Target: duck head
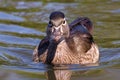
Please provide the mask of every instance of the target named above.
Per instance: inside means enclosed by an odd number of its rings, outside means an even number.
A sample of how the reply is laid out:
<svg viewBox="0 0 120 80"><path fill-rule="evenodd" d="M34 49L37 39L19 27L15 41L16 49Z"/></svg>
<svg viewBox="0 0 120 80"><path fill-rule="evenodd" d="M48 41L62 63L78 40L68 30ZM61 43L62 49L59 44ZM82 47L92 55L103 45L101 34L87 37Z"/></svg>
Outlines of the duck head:
<svg viewBox="0 0 120 80"><path fill-rule="evenodd" d="M69 37L69 27L67 21L66 21L64 13L63 13L59 11L54 11L56 12L53 12L50 14L49 19L50 19L47 27L47 32L46 30L47 36L51 39L49 40L59 41L59 40L64 38Z"/></svg>

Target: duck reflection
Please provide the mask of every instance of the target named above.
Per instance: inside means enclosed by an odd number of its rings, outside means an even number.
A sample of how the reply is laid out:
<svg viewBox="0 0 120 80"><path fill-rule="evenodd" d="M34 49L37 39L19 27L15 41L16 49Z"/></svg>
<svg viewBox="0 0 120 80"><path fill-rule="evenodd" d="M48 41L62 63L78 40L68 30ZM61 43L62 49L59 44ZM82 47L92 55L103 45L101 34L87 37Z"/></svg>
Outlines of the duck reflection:
<svg viewBox="0 0 120 80"><path fill-rule="evenodd" d="M47 80L70 80L72 73L72 72L69 68L69 66L66 66L62 67L64 66L60 67L62 66L58 67L54 66L55 67L49 67L50 69L45 73L47 78Z"/></svg>
<svg viewBox="0 0 120 80"><path fill-rule="evenodd" d="M46 74L47 76L47 80L70 80L72 73L72 71L68 70L49 70L49 72L48 70Z"/></svg>
<svg viewBox="0 0 120 80"><path fill-rule="evenodd" d="M60 67L50 67L52 68L45 73L47 78L47 80L71 80L71 76L74 74L78 74L77 73L82 75L83 74L88 71L88 68L89 67L96 66L100 65L97 63L95 64L90 64L82 66L81 65L82 68L87 68L86 70L83 69L83 70L75 72L73 71L75 67L68 66ZM80 69L80 66L78 66L79 67ZM77 69L77 68L76 67L76 69ZM72 69L73 69L73 70L72 71Z"/></svg>

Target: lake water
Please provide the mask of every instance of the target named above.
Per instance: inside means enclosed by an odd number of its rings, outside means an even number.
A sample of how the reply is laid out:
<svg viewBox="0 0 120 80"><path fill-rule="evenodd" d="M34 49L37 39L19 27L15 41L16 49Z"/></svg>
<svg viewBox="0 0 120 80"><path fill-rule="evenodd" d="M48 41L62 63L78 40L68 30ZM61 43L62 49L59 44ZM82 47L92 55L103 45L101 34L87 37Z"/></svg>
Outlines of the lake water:
<svg viewBox="0 0 120 80"><path fill-rule="evenodd" d="M120 80L120 0L63 0L41 0L43 1L37 0L0 0L0 80ZM64 12L69 23L73 20L80 16L85 16L90 18L93 22L95 29L94 27L94 32L93 36L100 49L100 58L99 65L86 66L74 65L65 65L61 67L58 66L54 67L50 66L40 63L34 63L32 60L32 54L34 49L36 45L38 45L41 39L46 35L45 32L46 27L49 20L48 17L51 12L56 10L59 11L57 10Z"/></svg>

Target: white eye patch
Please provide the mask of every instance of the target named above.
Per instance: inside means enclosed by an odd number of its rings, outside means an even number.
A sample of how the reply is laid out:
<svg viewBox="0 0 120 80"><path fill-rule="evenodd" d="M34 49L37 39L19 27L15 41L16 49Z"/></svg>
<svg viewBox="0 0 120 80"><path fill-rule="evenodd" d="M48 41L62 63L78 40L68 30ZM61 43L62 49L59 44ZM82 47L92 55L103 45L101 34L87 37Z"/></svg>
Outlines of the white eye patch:
<svg viewBox="0 0 120 80"><path fill-rule="evenodd" d="M65 17L64 20L62 22L63 25L67 24L66 23Z"/></svg>

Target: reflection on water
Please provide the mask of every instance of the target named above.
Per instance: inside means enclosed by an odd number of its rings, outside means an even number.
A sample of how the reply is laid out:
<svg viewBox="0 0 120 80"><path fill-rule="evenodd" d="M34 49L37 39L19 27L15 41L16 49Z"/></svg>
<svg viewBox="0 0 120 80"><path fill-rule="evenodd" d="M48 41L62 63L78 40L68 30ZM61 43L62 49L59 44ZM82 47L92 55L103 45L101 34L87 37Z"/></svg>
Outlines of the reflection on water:
<svg viewBox="0 0 120 80"><path fill-rule="evenodd" d="M70 80L72 73L72 71L68 70L50 70L46 72L47 78L49 80Z"/></svg>
<svg viewBox="0 0 120 80"><path fill-rule="evenodd" d="M13 80L11 79L18 80L108 80L106 79L115 80L119 80L120 78L119 73L120 75L120 26L120 1L118 0L92 0L94 1L88 0L87 1L81 0L61 0L44 0L42 1L38 0L32 1L34 0L0 0L0 80ZM51 12L57 10L59 10L64 12L68 21L69 22L80 16L86 16L90 18L92 20L95 27L94 29L94 33L93 38L94 36L95 41L98 45L100 50L100 58L99 65L89 65L85 66L77 65L72 65L54 66L55 67L50 66L40 63L33 63L32 60L32 54L33 50L35 47L45 35L45 31L48 21L48 17Z"/></svg>
<svg viewBox="0 0 120 80"><path fill-rule="evenodd" d="M72 65L67 65L53 66L55 67L51 66L47 67L50 69L45 72L47 79L48 80L71 80L71 76L75 74L85 75L83 74L87 73L87 71L91 69L92 70L94 66L94 69L98 67L99 66L97 62L96 64L92 64L86 65L82 66L84 65L80 66L82 65L76 65L78 64L74 65L76 64ZM78 72L75 72L76 71Z"/></svg>

